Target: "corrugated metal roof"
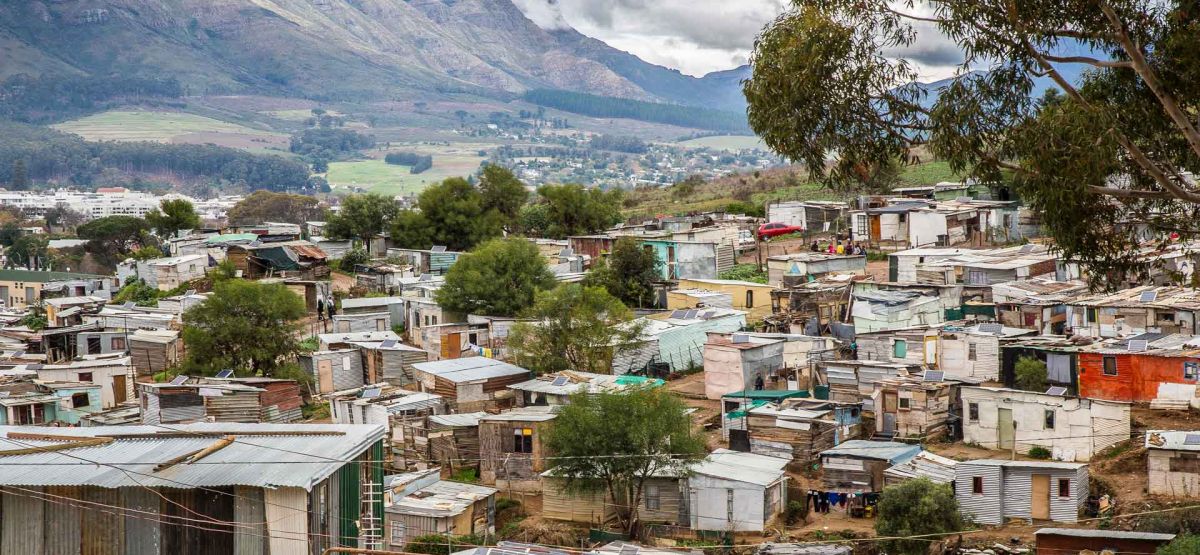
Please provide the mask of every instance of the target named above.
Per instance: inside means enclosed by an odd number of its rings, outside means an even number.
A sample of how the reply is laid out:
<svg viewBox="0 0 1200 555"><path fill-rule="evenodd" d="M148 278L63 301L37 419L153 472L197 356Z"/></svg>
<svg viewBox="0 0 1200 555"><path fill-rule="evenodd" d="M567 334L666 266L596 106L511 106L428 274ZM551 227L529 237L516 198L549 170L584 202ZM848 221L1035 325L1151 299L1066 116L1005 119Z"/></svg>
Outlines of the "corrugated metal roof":
<svg viewBox="0 0 1200 555"><path fill-rule="evenodd" d="M403 303L405 299L401 297L365 297L361 298L349 298L341 300L341 306L344 309L387 306L393 304Z"/></svg>
<svg viewBox="0 0 1200 555"><path fill-rule="evenodd" d="M479 420L489 414L485 412L438 415L432 415L428 417L429 422L443 426L454 427L471 427L478 426Z"/></svg>
<svg viewBox="0 0 1200 555"><path fill-rule="evenodd" d="M1157 541L1169 541L1175 538L1176 534L1125 531L1115 530L1103 530L1060 528L1043 528L1036 531L1034 535L1058 535L1076 537L1114 539L1133 539Z"/></svg>
<svg viewBox="0 0 1200 555"><path fill-rule="evenodd" d="M821 544L781 543L766 543L760 545L756 555L852 555L853 551L852 547L843 545Z"/></svg>
<svg viewBox="0 0 1200 555"><path fill-rule="evenodd" d="M480 418L479 421L487 421L491 422L502 421L535 422L549 421L555 418L560 407L556 406L536 406L513 409L496 414L489 414Z"/></svg>
<svg viewBox="0 0 1200 555"><path fill-rule="evenodd" d="M883 474L896 478L907 479L925 477L937 483L950 483L954 481L957 461L926 451L922 451L909 460L886 469Z"/></svg>
<svg viewBox="0 0 1200 555"><path fill-rule="evenodd" d="M831 449L820 452L822 456L830 455L835 456L844 456L887 461L894 464L906 461L921 451L920 446L894 442L889 442L865 440L849 440Z"/></svg>
<svg viewBox="0 0 1200 555"><path fill-rule="evenodd" d="M170 426L112 426L72 428L0 426L0 455L5 465L0 475L0 485L29 486L94 486L108 488L149 486L169 488L243 486L310 488L362 453L386 435L383 425L319 425L196 423ZM63 442L8 439L10 433L43 434L56 436L115 437L115 441L103 445L32 454L3 456L4 451L30 447L61 446ZM224 435L235 435L236 441L191 464L176 464L155 473L156 465L208 448ZM303 435L262 435L260 434L307 432ZM81 459L104 464L88 464Z"/></svg>
<svg viewBox="0 0 1200 555"><path fill-rule="evenodd" d="M962 461L957 464L959 465L1008 467L1015 468L1048 469L1075 470L1089 466L1085 463L1075 463L1051 461L1020 461L993 459L976 459L978 460Z"/></svg>
<svg viewBox="0 0 1200 555"><path fill-rule="evenodd" d="M483 357L469 357L463 358L434 361L414 364L413 368L417 370L443 378L452 382L464 382L524 374L529 374L529 370L499 360Z"/></svg>
<svg viewBox="0 0 1200 555"><path fill-rule="evenodd" d="M386 510L393 513L440 517L455 516L470 508L474 503L497 493L497 489L477 485L441 480L404 497L394 499Z"/></svg>
<svg viewBox="0 0 1200 555"><path fill-rule="evenodd" d="M706 459L692 468L694 474L702 475L763 486L769 485L784 476L783 469L791 460L757 454L734 451L726 449L716 449Z"/></svg>

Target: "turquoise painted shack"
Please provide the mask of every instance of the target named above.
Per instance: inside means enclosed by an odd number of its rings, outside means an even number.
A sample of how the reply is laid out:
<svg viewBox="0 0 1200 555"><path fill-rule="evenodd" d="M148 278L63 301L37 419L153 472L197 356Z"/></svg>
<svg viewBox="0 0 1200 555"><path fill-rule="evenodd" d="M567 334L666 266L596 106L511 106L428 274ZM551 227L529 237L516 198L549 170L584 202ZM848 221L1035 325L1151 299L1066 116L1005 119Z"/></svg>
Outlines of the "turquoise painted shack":
<svg viewBox="0 0 1200 555"><path fill-rule="evenodd" d="M679 241L667 238L643 239L641 243L643 247L653 252L659 263L660 276L665 280L690 279L716 279L718 275L718 244L710 242Z"/></svg>
<svg viewBox="0 0 1200 555"><path fill-rule="evenodd" d="M78 425L82 417L102 410L101 386L97 384L70 382L34 382L30 381L7 385L4 389L8 394L0 399L0 425L39 425L55 423L70 425Z"/></svg>

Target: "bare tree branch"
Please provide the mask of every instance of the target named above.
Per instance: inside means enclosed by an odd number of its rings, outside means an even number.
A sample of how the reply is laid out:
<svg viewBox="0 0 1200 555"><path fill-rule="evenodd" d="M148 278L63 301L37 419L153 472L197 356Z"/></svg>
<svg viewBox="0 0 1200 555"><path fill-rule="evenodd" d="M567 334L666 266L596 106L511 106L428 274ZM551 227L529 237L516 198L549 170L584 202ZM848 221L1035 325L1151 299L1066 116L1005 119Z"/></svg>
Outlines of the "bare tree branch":
<svg viewBox="0 0 1200 555"><path fill-rule="evenodd" d="M1089 57L1081 56L1055 56L1043 52L1039 52L1040 56L1049 61L1059 63L1078 63L1090 65L1095 67L1112 68L1133 68L1132 62L1115 60L1101 60Z"/></svg>

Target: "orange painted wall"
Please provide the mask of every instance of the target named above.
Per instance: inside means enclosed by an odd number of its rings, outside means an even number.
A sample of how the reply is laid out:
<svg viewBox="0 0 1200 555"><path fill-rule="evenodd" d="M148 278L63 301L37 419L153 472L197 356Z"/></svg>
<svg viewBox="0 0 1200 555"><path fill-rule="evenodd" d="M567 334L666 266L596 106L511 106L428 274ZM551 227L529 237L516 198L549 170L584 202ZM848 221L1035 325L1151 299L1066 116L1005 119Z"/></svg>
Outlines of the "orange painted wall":
<svg viewBox="0 0 1200 555"><path fill-rule="evenodd" d="M1147 402L1157 397L1159 383L1197 384L1195 380L1184 380L1184 362L1200 362L1200 358L1169 357L1128 354L1104 355L1097 353L1080 353L1078 357L1079 375L1079 392L1081 397L1119 401ZM1117 360L1117 376L1103 375L1103 356L1114 356Z"/></svg>

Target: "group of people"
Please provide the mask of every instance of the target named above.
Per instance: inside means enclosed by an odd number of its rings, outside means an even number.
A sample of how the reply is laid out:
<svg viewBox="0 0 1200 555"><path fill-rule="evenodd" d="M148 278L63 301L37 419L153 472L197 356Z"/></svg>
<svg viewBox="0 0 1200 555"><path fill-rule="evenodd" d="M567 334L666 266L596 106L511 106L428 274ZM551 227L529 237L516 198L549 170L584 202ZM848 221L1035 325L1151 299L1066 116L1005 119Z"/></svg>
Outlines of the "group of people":
<svg viewBox="0 0 1200 555"><path fill-rule="evenodd" d="M859 243L853 243L849 240L843 241L830 241L823 249L815 239L810 246L811 252L826 252L829 254L834 254L863 255L867 254L866 247Z"/></svg>
<svg viewBox="0 0 1200 555"><path fill-rule="evenodd" d="M847 505L855 505L858 499L860 506L877 504L879 497L878 493L870 492L846 493L809 490L804 500L806 510L822 514L828 514L834 507L839 507L843 510L848 510Z"/></svg>

